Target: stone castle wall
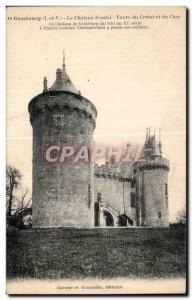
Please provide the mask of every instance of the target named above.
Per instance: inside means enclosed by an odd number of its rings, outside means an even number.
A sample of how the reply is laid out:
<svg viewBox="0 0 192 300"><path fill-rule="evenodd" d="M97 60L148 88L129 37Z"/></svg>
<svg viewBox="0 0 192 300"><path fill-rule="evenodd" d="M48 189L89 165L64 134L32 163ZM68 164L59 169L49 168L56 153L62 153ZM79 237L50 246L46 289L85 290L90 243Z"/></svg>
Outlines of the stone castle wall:
<svg viewBox="0 0 192 300"><path fill-rule="evenodd" d="M115 166L110 166L108 163L107 165L97 166L95 168L95 201L97 201L97 196L99 192L101 196L101 200L108 209L116 216L126 213L133 221L135 225L135 203L131 202L131 194L135 194L135 189L131 187L130 178L122 176L122 171L121 167Z"/></svg>
<svg viewBox="0 0 192 300"><path fill-rule="evenodd" d="M147 226L169 226L168 206L168 202L165 195L165 183L168 183L168 173L161 169L157 169L159 170L153 170L143 171L143 187L144 209L144 219L143 223Z"/></svg>
<svg viewBox="0 0 192 300"><path fill-rule="evenodd" d="M160 157L156 157L154 161L153 160L149 160L140 164L140 168L139 173L140 179L138 184L140 184L140 205L139 205L141 225L148 226L169 226L168 198L168 178L169 162L165 159ZM166 189L165 185L167 185L167 195L166 193Z"/></svg>
<svg viewBox="0 0 192 300"><path fill-rule="evenodd" d="M78 95L71 93L58 93L48 92L37 96L29 103L29 109L33 131L33 227L57 227L61 226L66 227L93 227L93 171L94 173L93 164L85 162L71 163L49 162L45 160L44 151L49 145L56 145L62 143L79 147L82 145L86 146L92 144L93 131L95 127L96 110L90 101Z"/></svg>

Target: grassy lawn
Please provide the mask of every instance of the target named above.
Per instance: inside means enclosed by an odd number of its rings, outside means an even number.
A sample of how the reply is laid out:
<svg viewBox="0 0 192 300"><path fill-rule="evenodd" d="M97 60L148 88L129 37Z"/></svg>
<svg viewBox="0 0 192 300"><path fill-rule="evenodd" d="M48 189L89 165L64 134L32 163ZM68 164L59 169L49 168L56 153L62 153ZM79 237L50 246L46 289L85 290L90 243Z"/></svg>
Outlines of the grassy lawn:
<svg viewBox="0 0 192 300"><path fill-rule="evenodd" d="M52 279L65 278L71 278L98 277L102 278L123 276L131 278L138 277L170 277L185 276L185 229L180 227L176 228L140 228L118 229L93 229L89 230L81 229L66 229L62 228L54 229L29 229L23 230L7 229L7 278L23 277L34 278L48 278Z"/></svg>

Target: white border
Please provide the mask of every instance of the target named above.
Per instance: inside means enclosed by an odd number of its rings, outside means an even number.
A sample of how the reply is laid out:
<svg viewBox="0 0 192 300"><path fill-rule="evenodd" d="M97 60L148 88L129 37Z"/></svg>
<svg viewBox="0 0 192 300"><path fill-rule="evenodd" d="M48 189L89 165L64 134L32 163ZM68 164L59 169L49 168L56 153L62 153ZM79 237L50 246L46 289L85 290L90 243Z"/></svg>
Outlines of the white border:
<svg viewBox="0 0 192 300"><path fill-rule="evenodd" d="M192 0L177 0L173 1L161 0L162 1L154 0L126 0L122 1L114 0L78 0L48 0L44 1L40 0L27 0L23 1L19 0L0 0L0 35L1 39L0 56L0 66L1 70L0 75L0 89L1 93L0 112L0 178L1 182L0 189L0 218L1 238L0 261L1 270L0 275L0 299L7 299L8 296L5 293L5 187L5 167L6 163L5 152L5 116L6 106L5 102L6 96L6 42L6 29L5 6L54 6L58 5L62 6L67 5L71 6L75 5L80 6L94 6L92 5L101 6L119 6L123 5L136 6L146 6L144 5L153 6L187 6L191 11L192 7ZM189 41L191 41L191 28L189 28ZM27 296L25 297L17 297L17 299L24 299L28 298ZM191 242L191 234L189 229L189 239ZM192 179L190 179L189 188L190 188L192 183ZM189 201L190 211L192 206L191 201ZM53 296L48 299L57 299ZM189 285L189 291L191 295L191 289ZM191 123L190 125L189 132L191 132ZM189 78L189 85L191 82L191 78ZM139 298L139 296L132 298L134 299ZM191 63L189 67L191 71ZM35 297L40 299L42 297ZM100 297L101 300L104 297ZM190 110L189 117L191 114Z"/></svg>

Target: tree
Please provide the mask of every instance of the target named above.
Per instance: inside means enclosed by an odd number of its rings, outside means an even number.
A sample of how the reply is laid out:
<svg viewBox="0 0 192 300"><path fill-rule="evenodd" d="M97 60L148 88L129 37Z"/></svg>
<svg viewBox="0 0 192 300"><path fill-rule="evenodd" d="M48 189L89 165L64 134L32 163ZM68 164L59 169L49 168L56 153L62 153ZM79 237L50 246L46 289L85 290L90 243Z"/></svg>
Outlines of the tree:
<svg viewBox="0 0 192 300"><path fill-rule="evenodd" d="M179 211L178 212L176 218L178 224L180 224L185 225L186 223L186 209L184 208Z"/></svg>
<svg viewBox="0 0 192 300"><path fill-rule="evenodd" d="M28 196L29 190L28 192L28 188L24 189L26 190L22 190L22 193L20 197L16 199L16 200L13 206L15 216L16 215L18 215L23 212L28 208L31 208L32 204L32 195Z"/></svg>
<svg viewBox="0 0 192 300"><path fill-rule="evenodd" d="M22 174L20 172L17 168L11 166L7 166L6 171L6 189L7 207L7 215L10 216L12 215L12 210L13 202L15 198L15 192L19 187L21 183Z"/></svg>

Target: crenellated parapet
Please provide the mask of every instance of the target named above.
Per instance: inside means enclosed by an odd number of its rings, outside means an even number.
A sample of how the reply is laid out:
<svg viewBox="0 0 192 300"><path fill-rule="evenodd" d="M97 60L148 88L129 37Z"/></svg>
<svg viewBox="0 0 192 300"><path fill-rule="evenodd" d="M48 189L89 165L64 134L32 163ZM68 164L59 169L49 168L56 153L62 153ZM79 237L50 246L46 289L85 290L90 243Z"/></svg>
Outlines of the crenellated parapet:
<svg viewBox="0 0 192 300"><path fill-rule="evenodd" d="M162 169L168 171L169 171L170 167L170 163L168 159L158 156L156 157L154 157L138 161L133 165L134 167L134 169L145 170Z"/></svg>
<svg viewBox="0 0 192 300"><path fill-rule="evenodd" d="M41 113L43 113L47 111L52 111L56 110L62 112L67 110L70 113L76 112L78 114L79 118L85 118L90 121L90 122L93 126L93 130L95 127L95 120L97 116L97 111L94 105L87 99L81 95L77 94L67 91L47 91L49 92L42 93L33 98L30 102L29 105L28 109L30 114L30 121L33 127L33 123L36 117Z"/></svg>
<svg viewBox="0 0 192 300"><path fill-rule="evenodd" d="M114 180L116 180L124 182L128 182L132 181L133 178L130 173L128 176L126 176L124 170L120 167L122 166L115 165L109 164L111 163L105 163L107 164L100 165L100 166L96 164L94 170L94 176L100 178L106 178Z"/></svg>

